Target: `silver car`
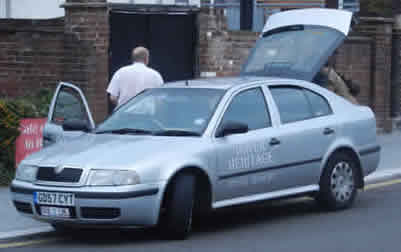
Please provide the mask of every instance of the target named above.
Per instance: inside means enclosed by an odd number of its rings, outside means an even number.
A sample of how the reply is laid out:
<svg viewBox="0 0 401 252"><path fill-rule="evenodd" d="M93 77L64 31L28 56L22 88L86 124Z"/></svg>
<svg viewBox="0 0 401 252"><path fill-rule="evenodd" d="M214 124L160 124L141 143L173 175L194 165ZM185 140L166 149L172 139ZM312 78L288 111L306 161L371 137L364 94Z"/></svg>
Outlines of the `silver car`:
<svg viewBox="0 0 401 252"><path fill-rule="evenodd" d="M381 149L377 141L375 116L369 107L352 104L328 90L310 82L331 54L343 41L349 32L352 14L345 11L321 9L306 9L277 13L270 18L239 77L191 80L169 83L159 88L145 90L115 111L109 118L96 127L83 94L76 86L64 82L59 85L54 96L44 132L44 149L26 158L19 166L11 186L12 199L18 211L34 218L50 223L57 229L63 230L78 226L161 226L172 239L186 238L190 231L192 218L201 216L215 209L264 200L303 195L313 196L322 206L334 210L351 207L359 189L364 187L364 178L378 167Z"/></svg>

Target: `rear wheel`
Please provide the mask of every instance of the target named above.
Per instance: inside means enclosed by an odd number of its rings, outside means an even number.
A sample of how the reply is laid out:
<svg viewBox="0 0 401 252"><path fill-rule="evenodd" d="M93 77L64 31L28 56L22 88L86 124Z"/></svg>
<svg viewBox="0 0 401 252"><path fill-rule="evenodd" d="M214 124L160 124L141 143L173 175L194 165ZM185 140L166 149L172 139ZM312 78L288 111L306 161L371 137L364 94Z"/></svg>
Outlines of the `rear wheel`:
<svg viewBox="0 0 401 252"><path fill-rule="evenodd" d="M330 210L336 210L345 209L351 207L357 194L357 177L358 175L356 162L353 157L340 151L332 156L327 163L320 181L320 191L317 197L317 200L321 205Z"/></svg>
<svg viewBox="0 0 401 252"><path fill-rule="evenodd" d="M183 239L187 238L190 233L191 229L193 213L194 202L195 182L195 176L192 174L180 174L174 179L171 190L169 192L168 199L166 203L166 212L161 221L161 227L164 234L167 238L172 239Z"/></svg>

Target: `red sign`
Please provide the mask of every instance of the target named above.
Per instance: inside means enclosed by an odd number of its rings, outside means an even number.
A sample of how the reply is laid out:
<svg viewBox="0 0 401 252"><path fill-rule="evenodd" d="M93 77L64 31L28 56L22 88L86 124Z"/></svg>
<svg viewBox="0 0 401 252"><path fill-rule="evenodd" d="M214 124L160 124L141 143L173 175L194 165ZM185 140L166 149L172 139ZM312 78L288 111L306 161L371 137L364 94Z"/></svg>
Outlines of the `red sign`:
<svg viewBox="0 0 401 252"><path fill-rule="evenodd" d="M16 141L16 152L15 156L16 160L16 166L28 155L38 151L42 149L43 143L43 129L45 124L47 120L46 118L33 119L24 119L20 120L20 127L19 129L21 134Z"/></svg>

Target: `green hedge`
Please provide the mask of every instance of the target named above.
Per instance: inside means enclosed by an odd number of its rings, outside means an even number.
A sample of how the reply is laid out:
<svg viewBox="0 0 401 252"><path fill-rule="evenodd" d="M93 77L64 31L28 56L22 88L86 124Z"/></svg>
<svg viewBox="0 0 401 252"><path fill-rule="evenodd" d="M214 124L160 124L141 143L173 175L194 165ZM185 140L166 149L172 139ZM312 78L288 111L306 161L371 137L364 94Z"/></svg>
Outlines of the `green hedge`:
<svg viewBox="0 0 401 252"><path fill-rule="evenodd" d="M18 127L19 129L19 120L23 118L40 118L47 117L47 115L53 93L53 91L49 89L41 89L31 94L16 98L0 98L0 177L0 185L7 185L13 177L15 172L15 141L19 134Z"/></svg>

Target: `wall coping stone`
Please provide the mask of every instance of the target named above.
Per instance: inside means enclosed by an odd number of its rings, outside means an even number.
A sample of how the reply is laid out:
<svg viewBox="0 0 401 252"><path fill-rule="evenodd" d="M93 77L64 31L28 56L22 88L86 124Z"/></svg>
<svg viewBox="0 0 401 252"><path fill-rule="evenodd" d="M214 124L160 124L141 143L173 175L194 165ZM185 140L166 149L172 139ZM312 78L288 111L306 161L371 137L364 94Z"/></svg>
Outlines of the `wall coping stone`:
<svg viewBox="0 0 401 252"><path fill-rule="evenodd" d="M173 5L151 4L140 4L118 3L107 3L108 8L112 11L119 11L131 13L133 12L142 13L172 13L176 12L177 13L195 13L200 12L200 8L195 5Z"/></svg>
<svg viewBox="0 0 401 252"><path fill-rule="evenodd" d="M108 3L104 2L92 2L88 3L65 3L60 5L61 8L106 8L108 7Z"/></svg>

